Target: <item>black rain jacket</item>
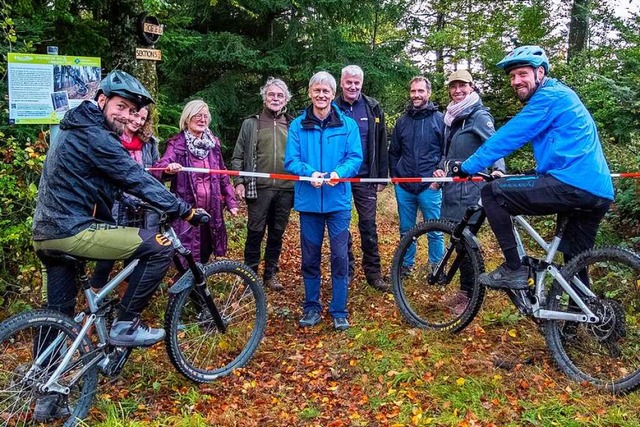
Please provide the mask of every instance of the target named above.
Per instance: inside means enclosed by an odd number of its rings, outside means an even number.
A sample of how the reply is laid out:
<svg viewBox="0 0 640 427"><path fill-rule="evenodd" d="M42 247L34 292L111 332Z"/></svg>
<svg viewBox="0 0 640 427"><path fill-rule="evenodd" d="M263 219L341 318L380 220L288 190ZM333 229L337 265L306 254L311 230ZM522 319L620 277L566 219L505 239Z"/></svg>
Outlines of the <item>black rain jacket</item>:
<svg viewBox="0 0 640 427"><path fill-rule="evenodd" d="M191 207L177 198L129 156L115 133L109 130L102 112L96 104L90 101L85 101L67 113L60 124L61 131L47 153L38 190L38 198L33 223L33 238L37 241L71 237L96 222L115 223L111 212L118 190L125 191L166 212L171 216L184 216Z"/></svg>

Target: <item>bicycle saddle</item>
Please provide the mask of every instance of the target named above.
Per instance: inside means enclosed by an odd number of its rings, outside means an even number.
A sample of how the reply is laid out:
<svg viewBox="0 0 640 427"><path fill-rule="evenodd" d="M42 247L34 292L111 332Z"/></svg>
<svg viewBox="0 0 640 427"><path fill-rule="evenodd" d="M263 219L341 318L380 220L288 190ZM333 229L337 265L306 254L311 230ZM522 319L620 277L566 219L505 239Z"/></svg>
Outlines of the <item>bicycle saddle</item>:
<svg viewBox="0 0 640 427"><path fill-rule="evenodd" d="M95 260L95 259L77 256L66 253L59 250L51 249L42 249L40 250L36 250L36 254L42 261L59 262L69 263L73 264L82 263L88 261Z"/></svg>

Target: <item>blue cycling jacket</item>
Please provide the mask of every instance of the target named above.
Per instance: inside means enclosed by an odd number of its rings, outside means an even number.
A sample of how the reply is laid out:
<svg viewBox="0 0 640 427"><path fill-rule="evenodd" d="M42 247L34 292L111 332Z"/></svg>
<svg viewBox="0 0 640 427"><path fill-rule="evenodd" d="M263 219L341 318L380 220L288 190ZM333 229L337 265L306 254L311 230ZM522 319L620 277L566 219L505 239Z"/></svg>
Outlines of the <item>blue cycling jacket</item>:
<svg viewBox="0 0 640 427"><path fill-rule="evenodd" d="M335 171L340 178L347 178L356 176L363 160L361 141L357 123L352 119L343 115L337 107L333 104L328 122L324 128L308 114L313 110L311 106L299 117L294 120L290 125L285 153L285 169L292 174L302 176L311 176L313 172L326 172L325 178L329 178L330 172ZM294 209L300 212L326 213L344 210L351 210L351 183L343 182L333 186L325 184L318 188L313 187L309 181L299 181L294 183Z"/></svg>
<svg viewBox="0 0 640 427"><path fill-rule="evenodd" d="M595 124L591 116L574 91L555 79L547 78L533 95L529 101L517 115L502 127L462 164L462 168L465 172L473 174L491 165L497 160L506 156L526 143L531 142L539 174L550 174L560 181L606 199L613 200L614 191L609 169L599 139Z"/></svg>

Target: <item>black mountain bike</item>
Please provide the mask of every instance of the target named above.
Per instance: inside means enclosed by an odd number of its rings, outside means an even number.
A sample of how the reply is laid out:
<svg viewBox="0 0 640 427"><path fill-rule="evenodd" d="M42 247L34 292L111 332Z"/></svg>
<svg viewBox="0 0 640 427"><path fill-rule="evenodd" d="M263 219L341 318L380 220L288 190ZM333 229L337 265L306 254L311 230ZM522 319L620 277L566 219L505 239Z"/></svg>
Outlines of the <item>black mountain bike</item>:
<svg viewBox="0 0 640 427"><path fill-rule="evenodd" d="M515 235L523 262L529 269L529 289L516 291L506 290L508 296L522 314L533 318L543 329L548 350L559 369L575 381L590 383L609 392L622 393L636 389L640 384L640 257L631 251L617 247L594 248L577 255L565 266L553 262L569 218L561 215L558 219L554 238L547 243L521 215L513 217ZM442 220L431 220L419 224L402 238L394 255L392 270L393 292L398 309L411 325L420 328L457 333L469 325L479 311L485 295L485 288L476 279L485 270L480 244L475 235L486 218L481 206L470 206L459 223ZM427 237L440 232L444 237L445 250L443 258L434 266L429 264ZM518 228L523 229L545 252L543 259L527 255ZM469 289L467 299L455 307L451 302L461 289L461 277ZM412 244L416 247L415 265L410 269L402 266L405 256ZM470 226L470 220L476 214L477 220ZM579 210L571 215L580 215ZM490 176L482 174L489 181Z"/></svg>
<svg viewBox="0 0 640 427"><path fill-rule="evenodd" d="M85 265L87 260L65 255L48 254L74 264L77 268L77 281L86 299L86 308L72 319L56 311L46 309L29 311L13 316L0 324L0 426L19 426L35 424L40 421L34 414L39 401L53 398L66 416L60 422L67 426L74 426L86 416L92 404L98 383L98 372L109 378L119 376L132 348L115 347L109 343L109 331L119 299L111 292L131 274L139 261L133 260L97 293L91 289ZM247 266L239 262L224 260L202 265L195 262L192 255L181 243L166 216L162 214L161 225L162 234L172 241L176 254L187 261L189 269L169 290L169 299L165 314L166 348L171 362L179 372L192 381L200 383L212 381L246 364L255 352L263 336L267 318L265 293L255 273Z"/></svg>

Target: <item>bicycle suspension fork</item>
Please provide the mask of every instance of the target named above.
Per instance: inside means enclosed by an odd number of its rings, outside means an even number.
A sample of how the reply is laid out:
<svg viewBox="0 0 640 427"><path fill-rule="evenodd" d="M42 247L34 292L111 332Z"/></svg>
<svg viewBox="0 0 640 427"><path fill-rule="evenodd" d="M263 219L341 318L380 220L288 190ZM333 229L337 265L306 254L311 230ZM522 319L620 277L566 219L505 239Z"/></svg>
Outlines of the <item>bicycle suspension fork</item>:
<svg viewBox="0 0 640 427"><path fill-rule="evenodd" d="M478 212L481 212L476 223L469 227L473 234L477 233L485 218L484 211L480 205L473 205L466 209L461 220L453 230L452 234L451 243L446 249L445 254L429 277L429 283L433 284L441 275L443 270L447 264L448 260L456 253L450 268L447 269L445 283L449 283L459 268L465 255L463 241L465 228L467 228L472 217Z"/></svg>

